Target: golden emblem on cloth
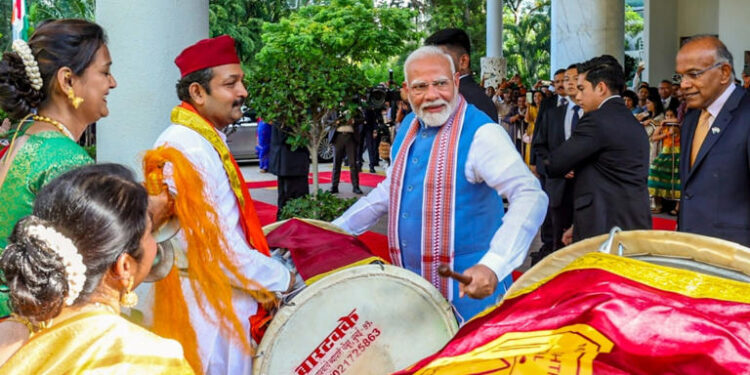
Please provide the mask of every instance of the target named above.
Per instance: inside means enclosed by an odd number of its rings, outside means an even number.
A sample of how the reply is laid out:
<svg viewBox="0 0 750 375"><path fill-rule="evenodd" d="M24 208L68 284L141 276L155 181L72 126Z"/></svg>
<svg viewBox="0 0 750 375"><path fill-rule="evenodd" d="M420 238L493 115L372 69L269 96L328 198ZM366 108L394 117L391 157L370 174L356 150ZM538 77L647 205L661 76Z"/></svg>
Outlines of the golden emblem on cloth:
<svg viewBox="0 0 750 375"><path fill-rule="evenodd" d="M561 375L591 375L593 361L599 353L610 353L613 343L593 327L583 324L575 324L552 330L506 333L498 338L467 353L456 356L436 359L427 367L416 373L418 375L446 375L453 374L520 375L552 374Z"/></svg>

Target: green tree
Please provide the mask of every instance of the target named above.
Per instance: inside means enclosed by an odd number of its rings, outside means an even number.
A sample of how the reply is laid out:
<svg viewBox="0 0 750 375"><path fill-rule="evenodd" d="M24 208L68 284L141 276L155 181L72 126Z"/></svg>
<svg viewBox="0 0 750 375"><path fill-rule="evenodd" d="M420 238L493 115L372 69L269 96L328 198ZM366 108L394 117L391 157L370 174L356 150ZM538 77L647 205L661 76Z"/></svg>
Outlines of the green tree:
<svg viewBox="0 0 750 375"><path fill-rule="evenodd" d="M32 33L35 25L44 20L50 19L71 18L78 18L94 20L95 0L29 0L27 2L30 30ZM5 51L9 49L12 36L10 23L13 1L2 1L0 4L0 16L3 21L0 25L0 50Z"/></svg>
<svg viewBox="0 0 750 375"><path fill-rule="evenodd" d="M383 63L390 57L402 53L408 40L412 39L411 11L402 8L375 7L372 0L331 0L330 6L313 5L304 7L275 23L264 23L262 37L263 47L256 56L248 77L249 102L266 121L282 127L291 135L289 142L293 147L307 147L311 154L314 179L313 193L318 192L318 147L326 135L328 123L324 120L337 108L346 113L353 113L359 104L355 97L364 93L369 83L362 65L369 63ZM340 102L346 102L345 108L338 108Z"/></svg>
<svg viewBox="0 0 750 375"><path fill-rule="evenodd" d="M95 0L33 0L28 2L29 11L29 24L33 27L40 22L49 19L75 18L93 20L95 15Z"/></svg>
<svg viewBox="0 0 750 375"><path fill-rule="evenodd" d="M486 44L486 0L434 0L425 2L421 7L422 11L424 12L428 35L445 28L459 28L464 30L469 36L472 48L471 57L471 65L472 71L477 72L481 70L480 63L481 57L485 56Z"/></svg>
<svg viewBox="0 0 750 375"><path fill-rule="evenodd" d="M518 73L527 87L531 87L537 79L549 77L550 73L550 41L551 37L550 0L535 1L519 0L505 1L503 20L503 47L509 73Z"/></svg>
<svg viewBox="0 0 750 375"><path fill-rule="evenodd" d="M537 77L548 77L550 60L550 0L504 0L503 17L503 49L509 71L520 74L524 82L531 85ZM486 0L428 0L420 1L414 0L409 4L420 12L423 25L428 34L441 29L451 27L461 28L466 31L472 44L471 58L473 71L480 72L480 59L486 54Z"/></svg>
<svg viewBox="0 0 750 375"><path fill-rule="evenodd" d="M0 1L0 16L3 21L0 24L0 51L4 51L8 50L11 42L11 27L12 1Z"/></svg>
<svg viewBox="0 0 750 375"><path fill-rule="evenodd" d="M244 65L248 66L252 61L256 53L262 48L261 36L263 22L276 22L289 13L286 0L211 0L209 4L209 24L211 37L226 34L232 36L237 42L238 53Z"/></svg>

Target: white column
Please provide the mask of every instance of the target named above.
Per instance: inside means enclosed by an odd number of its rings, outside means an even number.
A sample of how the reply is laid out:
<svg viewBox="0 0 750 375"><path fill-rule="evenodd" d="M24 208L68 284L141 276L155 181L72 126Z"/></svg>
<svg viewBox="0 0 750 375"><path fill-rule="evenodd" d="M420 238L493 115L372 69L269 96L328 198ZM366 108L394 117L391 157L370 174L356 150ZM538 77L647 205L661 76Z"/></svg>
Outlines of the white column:
<svg viewBox="0 0 750 375"><path fill-rule="evenodd" d="M502 19L503 11L503 4L502 0L487 0L486 5L486 57L481 58L481 76L484 83L485 87L490 86L496 87L500 83L506 72L506 61L503 57L503 23Z"/></svg>
<svg viewBox="0 0 750 375"><path fill-rule="evenodd" d="M657 86L662 79L671 79L675 69L675 58L679 47L678 20L678 0L645 0L644 5L644 60L645 68L642 74L642 82L647 82L652 86ZM708 12L707 8L703 8L700 12Z"/></svg>
<svg viewBox="0 0 750 375"><path fill-rule="evenodd" d="M603 54L608 54L617 58L620 63L624 65L624 0L552 0L551 5L551 71L564 68L573 63L578 63Z"/></svg>
<svg viewBox="0 0 750 375"><path fill-rule="evenodd" d="M487 0L486 5L486 57L503 57L503 19L502 21L503 7L502 0Z"/></svg>
<svg viewBox="0 0 750 375"><path fill-rule="evenodd" d="M109 116L97 122L97 162L114 162L127 165L140 174L140 154L151 147L157 136L169 123L170 109L178 103L175 86L180 76L174 60L181 50L201 39L208 37L209 31L208 18L209 0L154 1L150 0L97 0L96 5L96 22L104 28L108 37L108 46L113 60L112 71L118 85L108 96Z"/></svg>

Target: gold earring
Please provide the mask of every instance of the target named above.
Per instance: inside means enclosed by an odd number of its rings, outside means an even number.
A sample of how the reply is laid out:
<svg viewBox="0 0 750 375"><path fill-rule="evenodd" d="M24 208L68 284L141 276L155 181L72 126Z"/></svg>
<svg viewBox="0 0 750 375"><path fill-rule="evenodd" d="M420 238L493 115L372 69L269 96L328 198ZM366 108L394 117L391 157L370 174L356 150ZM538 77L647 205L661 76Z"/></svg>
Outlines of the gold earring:
<svg viewBox="0 0 750 375"><path fill-rule="evenodd" d="M72 106L73 105L74 109L78 109L80 105L84 100L83 98L79 97L76 96L74 92L72 87L68 89L67 94L68 98L71 102Z"/></svg>
<svg viewBox="0 0 750 375"><path fill-rule="evenodd" d="M120 305L124 307L130 308L135 306L138 302L138 298L137 294L132 291L133 286L134 282L134 277L131 277L129 280L128 286L125 293L121 295L120 301Z"/></svg>

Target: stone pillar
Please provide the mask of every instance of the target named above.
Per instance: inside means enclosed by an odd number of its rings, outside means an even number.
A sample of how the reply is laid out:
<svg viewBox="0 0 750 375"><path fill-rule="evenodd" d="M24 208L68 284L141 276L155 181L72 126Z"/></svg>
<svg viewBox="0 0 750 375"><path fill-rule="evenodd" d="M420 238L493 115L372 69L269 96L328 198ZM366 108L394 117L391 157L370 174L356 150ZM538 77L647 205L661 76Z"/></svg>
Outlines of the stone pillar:
<svg viewBox="0 0 750 375"><path fill-rule="evenodd" d="M677 0L645 0L644 5L644 56L643 60L645 67L640 81L647 82L653 86L658 86L660 79L671 79L675 69L675 58L679 47L678 24L678 5ZM710 12L707 6L695 11L705 14ZM692 26L694 22L687 22Z"/></svg>
<svg viewBox="0 0 750 375"><path fill-rule="evenodd" d="M485 87L491 86L497 87L506 73L506 61L503 57L503 23L502 19L503 9L503 4L502 0L487 0L486 7L487 12L486 23L486 57L481 58L481 79Z"/></svg>
<svg viewBox="0 0 750 375"><path fill-rule="evenodd" d="M584 61L603 54L608 54L617 58L620 63L624 65L624 0L551 0L551 72L561 68L567 68L570 64Z"/></svg>
<svg viewBox="0 0 750 375"><path fill-rule="evenodd" d="M97 122L97 162L114 162L124 164L141 175L139 154L151 147L156 138L169 123L170 109L179 103L176 93L175 85L180 76L178 70L173 61L183 48L209 35L209 0L160 1L144 0L97 0L96 5L96 22L104 28L108 37L108 45L112 58L112 72L119 85L108 95L109 116Z"/></svg>

